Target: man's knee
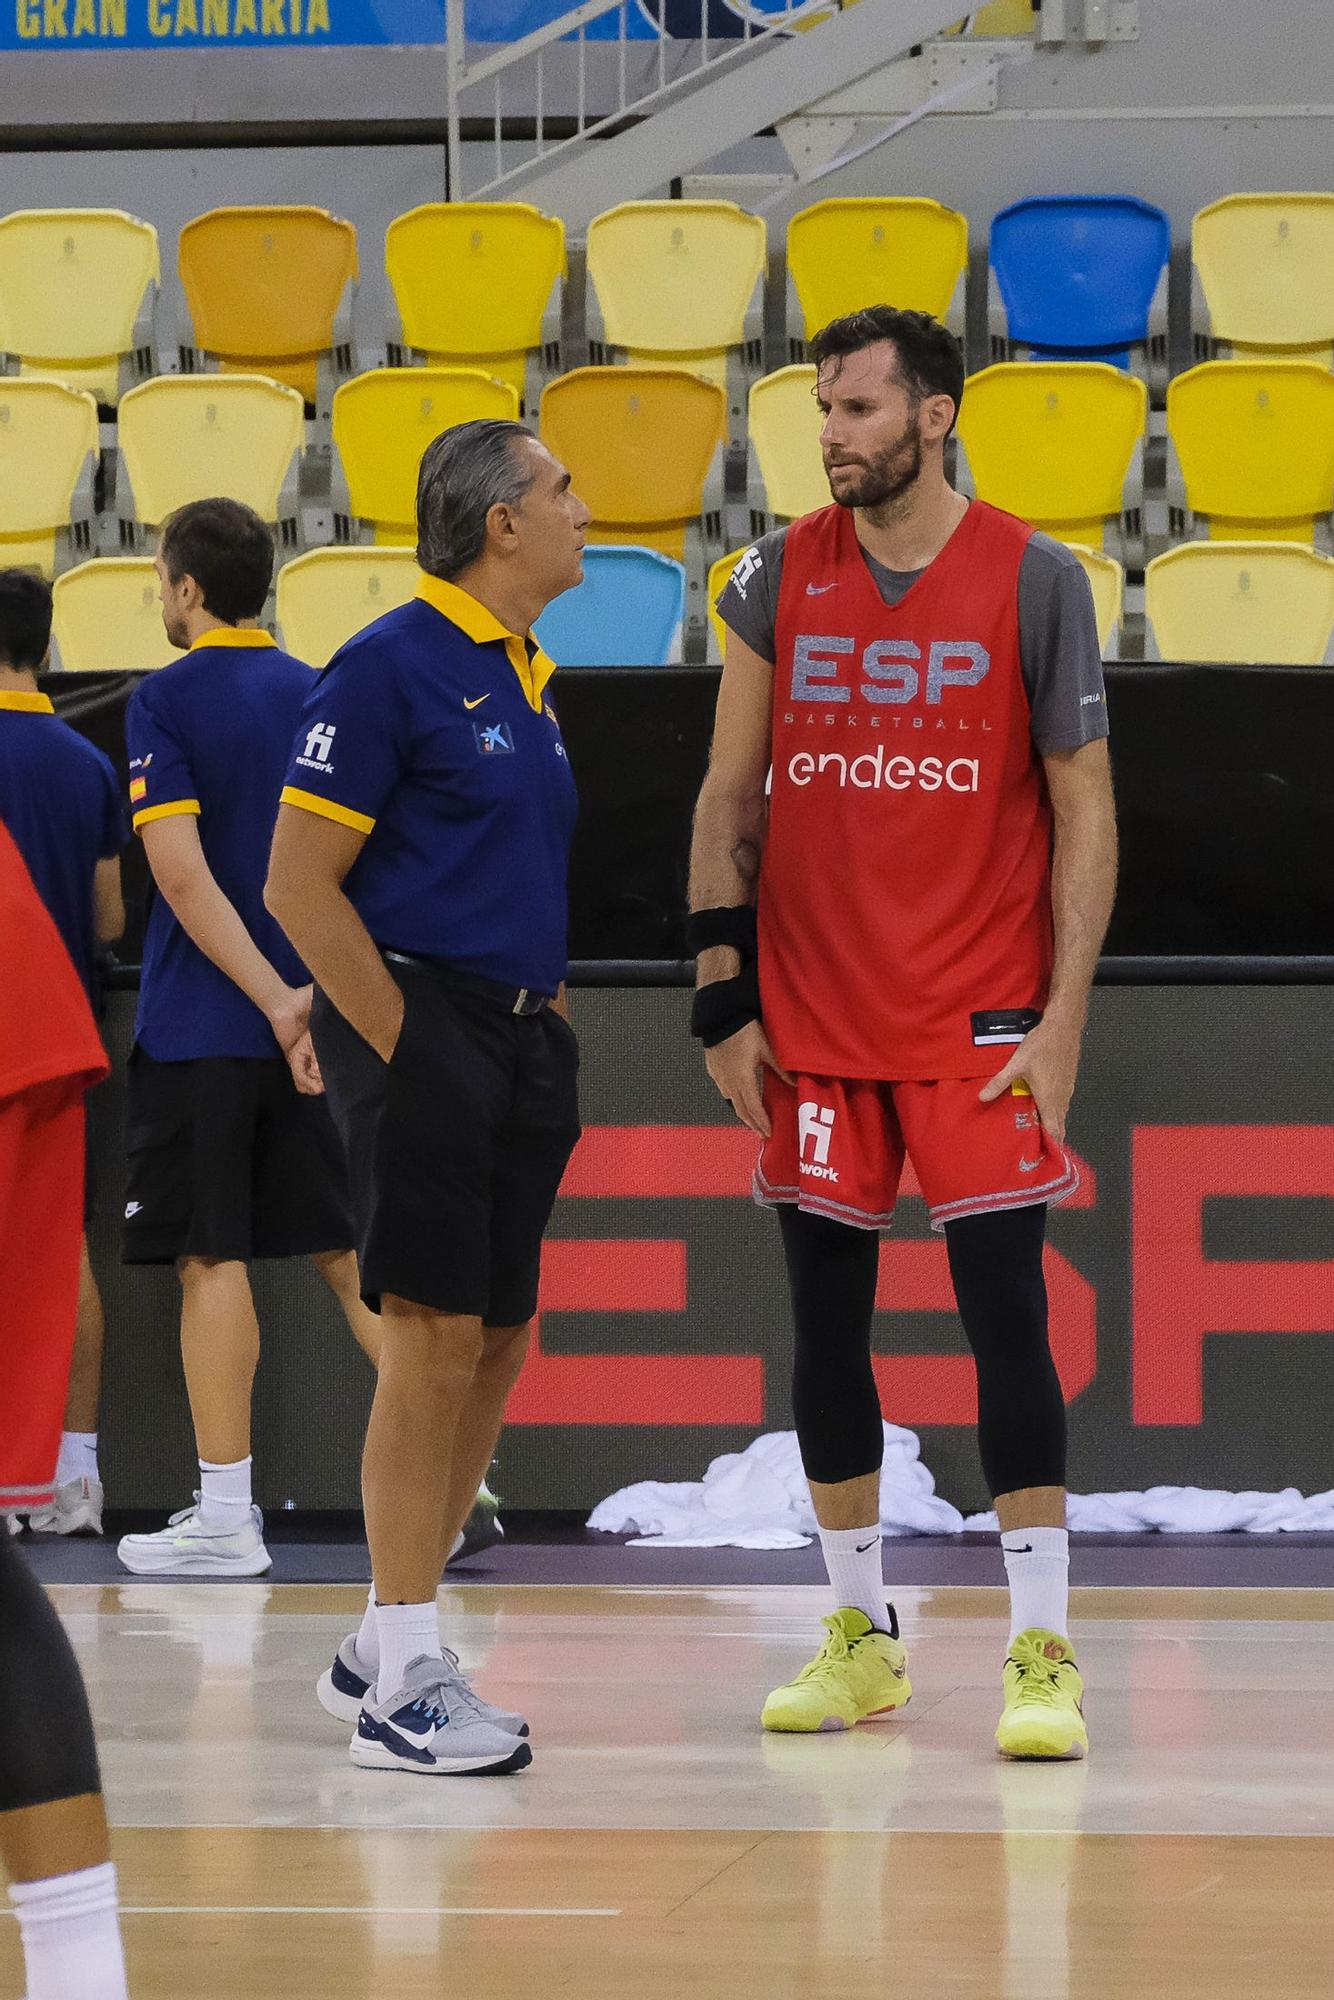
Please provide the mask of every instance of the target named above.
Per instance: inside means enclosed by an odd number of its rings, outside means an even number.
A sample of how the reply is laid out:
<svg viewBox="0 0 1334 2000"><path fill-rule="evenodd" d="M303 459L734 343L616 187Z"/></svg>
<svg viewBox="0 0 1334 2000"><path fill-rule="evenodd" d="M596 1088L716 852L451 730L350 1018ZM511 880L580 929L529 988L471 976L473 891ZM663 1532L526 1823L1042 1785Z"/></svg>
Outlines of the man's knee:
<svg viewBox="0 0 1334 2000"><path fill-rule="evenodd" d="M481 1363L488 1371L512 1384L519 1376L530 1345L531 1333L531 1321L516 1326L504 1327L483 1327Z"/></svg>

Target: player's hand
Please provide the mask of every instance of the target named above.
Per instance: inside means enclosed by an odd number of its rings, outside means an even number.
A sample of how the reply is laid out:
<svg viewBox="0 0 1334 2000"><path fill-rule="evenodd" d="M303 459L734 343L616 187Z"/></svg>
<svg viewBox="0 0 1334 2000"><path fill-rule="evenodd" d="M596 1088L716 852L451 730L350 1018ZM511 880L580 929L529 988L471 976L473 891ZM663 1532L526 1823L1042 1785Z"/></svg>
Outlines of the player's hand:
<svg viewBox="0 0 1334 2000"><path fill-rule="evenodd" d="M290 1058L294 1046L307 1034L314 987L309 984L300 988L284 987L275 1003L270 1007L268 1016L271 1027L284 1054Z"/></svg>
<svg viewBox="0 0 1334 2000"><path fill-rule="evenodd" d="M324 1086L321 1072L311 1037L307 1030L285 1053L297 1088L302 1095L323 1095Z"/></svg>
<svg viewBox="0 0 1334 2000"><path fill-rule="evenodd" d="M787 1084L793 1081L776 1061L761 1023L753 1020L731 1037L706 1051L706 1069L723 1097L729 1101L740 1121L764 1139L770 1136L771 1126L763 1104L763 1072L767 1068Z"/></svg>
<svg viewBox="0 0 1334 2000"><path fill-rule="evenodd" d="M1075 1085L1081 1049L1082 1023L1047 1015L1015 1049L1008 1063L979 1091L980 1102L993 1102L1021 1079L1029 1087L1042 1127L1059 1143L1064 1143L1067 1116Z"/></svg>

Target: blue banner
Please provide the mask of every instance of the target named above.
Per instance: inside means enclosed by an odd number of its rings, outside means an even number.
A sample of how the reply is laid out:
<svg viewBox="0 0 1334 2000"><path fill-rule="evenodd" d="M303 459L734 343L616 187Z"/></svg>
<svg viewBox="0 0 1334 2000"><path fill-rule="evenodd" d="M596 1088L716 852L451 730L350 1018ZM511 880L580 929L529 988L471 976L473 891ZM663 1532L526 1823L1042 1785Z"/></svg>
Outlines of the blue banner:
<svg viewBox="0 0 1334 2000"><path fill-rule="evenodd" d="M219 47L440 45L445 39L444 0L0 0L0 51L143 49ZM573 0L471 0L468 11L469 42L505 42L519 39L567 11ZM653 38L659 32L653 19L635 0L628 0L625 15L627 39ZM622 30L619 8L590 25L589 39L615 39Z"/></svg>

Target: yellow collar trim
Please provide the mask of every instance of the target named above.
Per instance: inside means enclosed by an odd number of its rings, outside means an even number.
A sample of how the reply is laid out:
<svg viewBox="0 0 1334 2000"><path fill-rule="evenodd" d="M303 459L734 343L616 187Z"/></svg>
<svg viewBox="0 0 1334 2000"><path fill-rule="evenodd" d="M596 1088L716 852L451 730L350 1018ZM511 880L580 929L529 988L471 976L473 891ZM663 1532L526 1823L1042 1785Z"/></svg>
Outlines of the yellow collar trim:
<svg viewBox="0 0 1334 2000"><path fill-rule="evenodd" d="M191 643L188 651L218 647L240 649L276 648L277 641L264 629L221 626L202 634Z"/></svg>
<svg viewBox="0 0 1334 2000"><path fill-rule="evenodd" d="M526 640L511 632L480 601L450 582L421 572L416 594L477 644L502 642L529 704L536 711L541 711L543 691L556 670L556 665L538 646L530 658Z"/></svg>
<svg viewBox="0 0 1334 2000"><path fill-rule="evenodd" d="M54 706L49 697L39 691L0 691L0 710L8 710L33 713L55 714Z"/></svg>

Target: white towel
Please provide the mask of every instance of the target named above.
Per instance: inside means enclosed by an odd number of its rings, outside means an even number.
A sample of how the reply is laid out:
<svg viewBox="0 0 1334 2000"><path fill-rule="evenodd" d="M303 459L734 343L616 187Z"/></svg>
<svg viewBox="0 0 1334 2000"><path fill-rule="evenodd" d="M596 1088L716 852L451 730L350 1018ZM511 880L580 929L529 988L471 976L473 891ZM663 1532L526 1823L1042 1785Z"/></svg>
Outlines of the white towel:
<svg viewBox="0 0 1334 2000"><path fill-rule="evenodd" d="M794 1431L759 1436L744 1451L715 1458L700 1482L641 1482L611 1495L594 1509L587 1523L592 1530L635 1535L631 1545L670 1548L737 1547L750 1550L784 1550L807 1546L817 1527ZM1219 1491L1192 1487L1156 1486L1147 1491L1069 1495L1069 1525L1072 1533L1334 1532L1334 1490L1304 1498L1294 1487L1276 1493ZM890 1536L942 1535L998 1529L995 1513L964 1516L935 1492L933 1476L921 1460L918 1437L911 1431L885 1422L880 1502L881 1531Z"/></svg>
<svg viewBox="0 0 1334 2000"><path fill-rule="evenodd" d="M715 1458L699 1483L642 1482L610 1496L593 1510L588 1527L614 1533L638 1532L632 1546L790 1549L806 1545L815 1532L815 1518L794 1432L761 1435L745 1451ZM881 1530L891 1535L960 1533L963 1523L959 1511L935 1494L933 1477L921 1461L915 1433L886 1423L880 1502Z"/></svg>

